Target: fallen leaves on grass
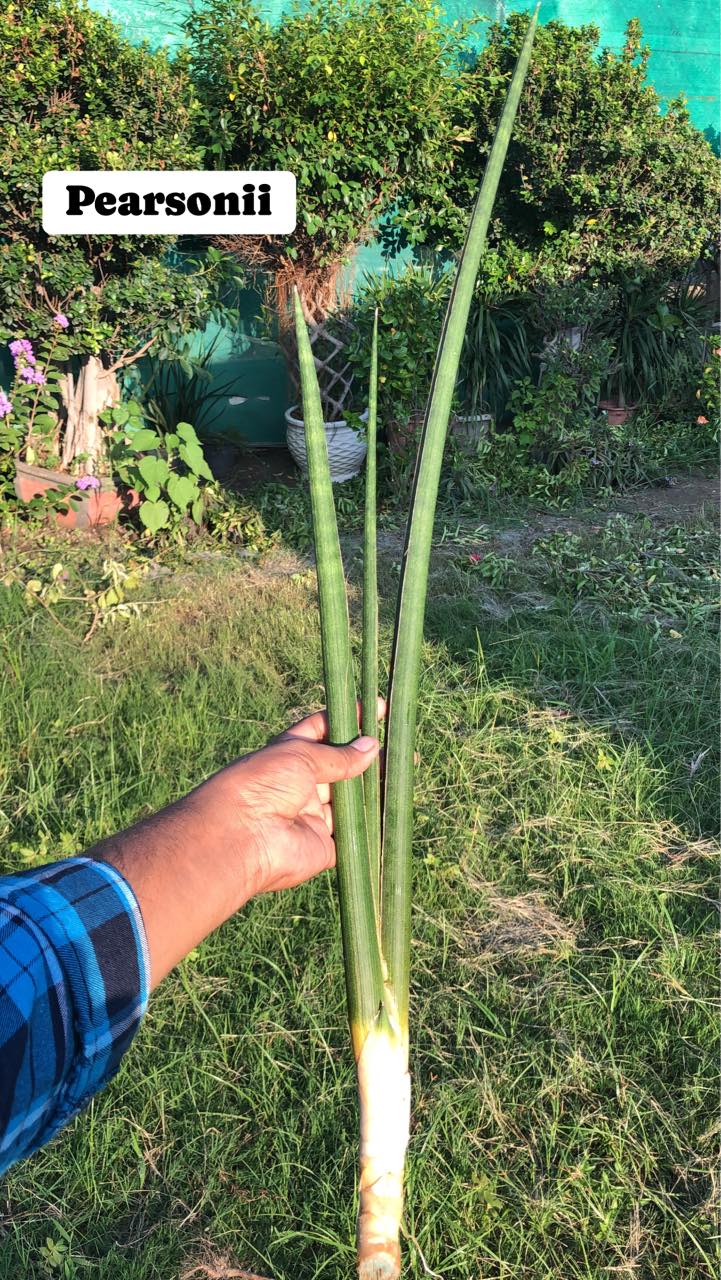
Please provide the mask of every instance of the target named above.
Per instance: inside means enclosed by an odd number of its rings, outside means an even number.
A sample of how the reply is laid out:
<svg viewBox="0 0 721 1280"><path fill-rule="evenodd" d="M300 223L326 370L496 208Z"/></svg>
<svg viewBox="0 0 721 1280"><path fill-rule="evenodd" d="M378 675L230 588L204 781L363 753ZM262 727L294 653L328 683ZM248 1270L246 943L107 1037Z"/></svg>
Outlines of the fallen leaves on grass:
<svg viewBox="0 0 721 1280"><path fill-rule="evenodd" d="M476 887L486 900L482 919L480 912L473 912L466 920L464 932L467 947L479 956L520 954L527 951L551 953L575 948L575 935L573 929L547 906L539 892L535 891L512 897L499 894L492 885L480 881Z"/></svg>
<svg viewBox="0 0 721 1280"><path fill-rule="evenodd" d="M194 1277L204 1277L208 1280L268 1280L270 1279L232 1266L229 1259L224 1256L218 1256L196 1264L182 1274L180 1280L190 1280Z"/></svg>

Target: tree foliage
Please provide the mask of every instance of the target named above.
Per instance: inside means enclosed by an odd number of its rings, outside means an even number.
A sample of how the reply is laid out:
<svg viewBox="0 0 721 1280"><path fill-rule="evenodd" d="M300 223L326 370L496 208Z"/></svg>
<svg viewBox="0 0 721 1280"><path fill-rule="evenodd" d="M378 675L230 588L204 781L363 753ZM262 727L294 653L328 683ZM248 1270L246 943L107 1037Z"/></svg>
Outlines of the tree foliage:
<svg viewBox="0 0 721 1280"><path fill-rule="evenodd" d="M40 211L42 175L50 169L177 169L198 167L202 151L190 140L195 103L183 62L172 66L166 54L131 44L112 21L91 11L82 0L18 0L6 8L0 23L0 184L0 307L5 325L35 338L45 332L52 314L61 311L71 320L70 336L77 355L101 354L109 361L130 352L167 324L186 326L201 320L208 304L208 272L201 277L174 270L167 261L169 237L68 236L51 238L42 231Z"/></svg>
<svg viewBox="0 0 721 1280"><path fill-rule="evenodd" d="M311 274L337 268L357 245L370 237L377 221L403 190L409 199L420 185L428 198L443 199L444 183L458 151L462 100L460 57L465 28L445 26L432 0L313 0L305 7L295 6L274 24L264 20L251 0L210 0L186 22L193 80L204 109L202 132L216 167L291 170L298 183L298 226L292 235L248 243L249 260L264 266L285 262Z"/></svg>
<svg viewBox="0 0 721 1280"><path fill-rule="evenodd" d="M507 252L512 248L533 253L533 271L550 276L572 275L583 270L603 278L646 268L666 277L684 270L708 248L717 219L718 164L704 136L692 125L682 99L672 101L664 112L655 89L645 83L649 52L643 45L640 23L634 18L628 25L625 45L618 54L606 49L598 55L599 29L591 24L575 28L554 20L540 28L496 207L492 240ZM473 138L453 172L443 217L432 208L427 222L435 247L453 249L459 247L473 181L485 164L510 75L527 26L526 14L513 14L504 25L495 23L471 73ZM418 212L411 207L407 219L411 232Z"/></svg>

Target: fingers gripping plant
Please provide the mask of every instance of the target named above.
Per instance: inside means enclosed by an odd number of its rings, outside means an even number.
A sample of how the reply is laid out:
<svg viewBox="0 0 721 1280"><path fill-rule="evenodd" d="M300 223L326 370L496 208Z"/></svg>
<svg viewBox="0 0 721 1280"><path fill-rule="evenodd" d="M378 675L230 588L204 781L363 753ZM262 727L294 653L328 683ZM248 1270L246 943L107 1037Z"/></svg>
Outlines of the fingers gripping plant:
<svg viewBox="0 0 721 1280"><path fill-rule="evenodd" d="M377 775L340 782L333 789L341 925L351 1035L357 1070L361 1134L358 1236L358 1272L360 1280L392 1280L400 1274L399 1234L402 1209L403 1175L410 1120L410 1078L408 1072L408 1029L414 745L421 643L434 516L443 452L466 325L489 220L530 57L538 9L529 24L466 237L444 323L423 428L408 522L392 653L384 789L379 807ZM344 575L333 500L318 379L300 297L295 293L295 316L312 501L324 670L331 742L346 743L357 735L356 695ZM366 517L363 634L363 732L376 731L377 639L374 452L377 392L377 318L374 326L369 397L369 461Z"/></svg>

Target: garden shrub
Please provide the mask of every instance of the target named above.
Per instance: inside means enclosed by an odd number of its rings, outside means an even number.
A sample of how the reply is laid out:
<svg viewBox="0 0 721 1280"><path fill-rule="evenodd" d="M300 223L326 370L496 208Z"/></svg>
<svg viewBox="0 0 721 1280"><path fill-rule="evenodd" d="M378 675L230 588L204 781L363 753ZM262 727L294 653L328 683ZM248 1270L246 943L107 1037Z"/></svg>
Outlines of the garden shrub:
<svg viewBox="0 0 721 1280"><path fill-rule="evenodd" d="M704 330L710 318L708 303L687 285L660 287L658 281L635 274L619 279L613 304L601 320L600 328L613 342L614 359L605 382L605 392L621 404L654 403L672 413L691 409L694 389L704 358Z"/></svg>
<svg viewBox="0 0 721 1280"><path fill-rule="evenodd" d="M688 269L715 239L719 165L703 135L692 125L682 99L673 100L663 112L656 89L645 83L649 52L643 45L640 23L634 18L628 25L625 46L618 52L597 50L601 32L594 24L574 28L554 20L538 28L529 72L501 181L491 232L491 243L509 244L533 257L533 274L556 278L584 271L603 278L649 269L665 280ZM512 14L506 23L494 25L469 77L473 85L473 137L450 176L449 195L439 222L436 211L423 211L434 247L455 250L460 245L473 192L486 161L509 79L529 20L527 14ZM411 237L420 210L410 205L405 217Z"/></svg>
<svg viewBox="0 0 721 1280"><path fill-rule="evenodd" d="M449 275L413 266L397 275L367 274L355 299L346 316L349 326L347 354L354 377L354 408L364 410L370 373L371 338L376 308L379 316L378 375L378 409L380 426L386 428L393 423L407 424L410 418L423 412L429 391L440 333L451 286Z"/></svg>
<svg viewBox="0 0 721 1280"><path fill-rule="evenodd" d="M162 530L173 530L190 521L198 527L204 520L206 499L204 482L213 482L213 477L204 456L203 450L192 423L179 422L175 431L161 435L145 424L142 406L133 400L106 411L102 417L108 433L110 455L114 473L120 482L139 496L138 514L141 525L152 537Z"/></svg>
<svg viewBox="0 0 721 1280"><path fill-rule="evenodd" d="M214 274L220 274L221 259L192 274L175 269L167 255L172 243L167 236L48 237L40 227L41 181L45 171L69 169L190 169L200 167L203 152L191 136L197 107L182 60L172 65L166 53L130 43L111 20L94 12L81 0L19 0L5 10L0 28L0 203L4 209L0 234L0 312L7 337L44 338L51 330L55 313L69 320L67 335L75 361L61 387L67 418L73 424L62 464L71 465L74 457L100 452L99 412L120 399L116 373L143 350L160 342L164 328L177 331L205 323L214 299Z"/></svg>
<svg viewBox="0 0 721 1280"><path fill-rule="evenodd" d="M718 435L721 428L721 335L716 331L706 335L704 347L704 360L699 385L696 391L696 405L698 410L697 425L709 427L714 439L718 439Z"/></svg>
<svg viewBox="0 0 721 1280"><path fill-rule="evenodd" d="M46 338L34 346L27 338L12 340L8 348L13 361L14 376L7 395L0 391L0 417L4 419L5 436L0 446L7 449L11 458L18 456L28 463L50 468L60 466L59 433L60 375L56 366L69 360L72 350L65 333L68 324L66 316L56 315L50 327L51 331Z"/></svg>
<svg viewBox="0 0 721 1280"><path fill-rule="evenodd" d="M379 312L379 414L382 427L395 424L403 430L424 411L432 377L437 346L453 278L444 270L410 266L397 275L368 273L344 319L348 322L347 356L354 375L354 409L364 409L370 370L370 345L375 309ZM492 251L484 255L477 279L460 366L457 393L457 412L474 414L488 409L499 419L504 413L514 381L530 372L528 296L510 291L507 281L499 279L501 257Z"/></svg>
<svg viewBox="0 0 721 1280"><path fill-rule="evenodd" d="M490 253L480 273L460 373L457 410L464 411L463 395L472 384L467 400L476 403L488 403L493 393L494 425L472 454L449 438L442 481L445 502L470 506L485 496L511 495L553 505L565 505L585 490L595 492L651 483L678 466L708 463L714 429L700 409L710 399L711 365L700 390L704 351L717 360L697 327L703 312L684 288L672 290L632 281L610 285L587 279L538 283L527 293L504 293L496 270L503 257ZM348 354L356 376L356 409L363 408L369 372L370 339L375 308L379 309L379 421L391 434L392 454L382 447L380 483L388 497L406 491L411 478L418 431L433 372L435 336L440 332L451 281L446 273L413 267L396 276L367 276L350 312L353 324ZM622 374L640 402L633 417L623 424L610 423L599 407L601 393ZM631 304L640 290L645 301L630 314ZM518 374L521 355L528 366Z"/></svg>
<svg viewBox="0 0 721 1280"><path fill-rule="evenodd" d="M411 204L420 188L440 201L445 200L445 183L458 148L463 96L460 56L464 48L464 28L446 25L432 0L312 0L302 8L294 6L275 23L264 20L251 0L210 0L192 13L186 24L193 81L203 110L196 136L206 144L208 158L219 167L291 170L297 178L298 224L290 236L222 238L246 265L269 276L268 304L277 320L296 389L293 327L288 301L297 284L311 332L327 416L341 417L347 389L341 351L322 326L336 306L340 272L357 246L372 238L378 218L389 211L402 191Z"/></svg>

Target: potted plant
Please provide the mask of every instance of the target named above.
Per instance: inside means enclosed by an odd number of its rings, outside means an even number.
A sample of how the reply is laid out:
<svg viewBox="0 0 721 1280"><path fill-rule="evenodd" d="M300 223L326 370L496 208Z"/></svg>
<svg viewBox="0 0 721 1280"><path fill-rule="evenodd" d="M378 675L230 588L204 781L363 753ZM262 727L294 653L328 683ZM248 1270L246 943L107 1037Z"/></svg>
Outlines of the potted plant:
<svg viewBox="0 0 721 1280"><path fill-rule="evenodd" d="M490 433L497 418L503 414L514 384L530 374L530 355L526 331L527 295L521 294L511 297L497 296L481 275L476 286L462 351L457 392L459 407L451 420L451 433L463 450L474 453L480 440Z"/></svg>
<svg viewBox="0 0 721 1280"><path fill-rule="evenodd" d="M379 422L385 430L386 439L391 451L400 456L414 452L431 383L436 353L435 337L441 325L450 290L450 280L442 271L413 266L398 275L367 273L348 316L349 335L347 349L349 362L358 386L367 386L370 370L371 339L375 314L377 309L383 341L379 356Z"/></svg>
<svg viewBox="0 0 721 1280"><path fill-rule="evenodd" d="M9 396L3 392L0 401L0 415L15 457L15 491L19 501L27 503L42 495L55 510L58 522L67 527L85 528L109 523L117 516L121 503L109 474L105 449L92 458L92 471L85 466L86 458L75 458L72 474L62 466L62 460L67 420L63 417L57 364L69 356L70 344L65 333L68 327L68 318L58 312L52 322L53 332L36 348L27 337L17 337L8 344L14 367L14 377Z"/></svg>
<svg viewBox="0 0 721 1280"><path fill-rule="evenodd" d="M603 330L614 345L614 355L604 386L604 397L599 404L611 425L620 425L632 414L638 402L651 396L661 401L668 390L677 363L679 345L695 347L700 361L704 326L708 319L708 304L686 287L679 289L657 279L635 276L622 278L618 287L617 304L608 314Z"/></svg>
<svg viewBox="0 0 721 1280"><path fill-rule="evenodd" d="M367 453L367 442L361 425L367 421L368 411L364 410L358 419L358 426L353 425L357 415L349 414L349 419L324 424L331 479L334 483L342 483L359 474ZM300 406L293 406L285 412L287 445L293 459L304 474L308 474L308 465L304 422Z"/></svg>
<svg viewBox="0 0 721 1280"><path fill-rule="evenodd" d="M221 168L286 169L297 175L298 223L292 235L223 238L217 242L237 255L258 279L289 369L292 407L286 416L292 448L302 419L296 344L291 305L294 287L298 289L316 363L324 417L330 428L347 424L353 373L340 314L348 300L347 268L357 247L372 238L381 216L391 218L399 193L442 182L460 144L458 122L464 80L460 55L465 46L465 27L449 28L428 0L372 0L362 5L339 0L313 0L301 10L293 8L272 25L249 0L211 0L193 10L184 27L190 38L190 70L203 111L203 130L212 132L207 161ZM331 449L338 431L330 432Z"/></svg>
<svg viewBox="0 0 721 1280"><path fill-rule="evenodd" d="M0 308L6 341L21 335L32 343L43 342L57 314L69 320L65 344L57 344L46 377L58 399L63 424L58 469L73 476L81 468L98 476L103 449L102 412L120 401L123 373L149 350L162 350L167 334L204 325L217 299L216 285L227 276L227 260L217 251L189 272L179 268L178 254L168 236L47 236L42 228L38 207L42 178L47 170L199 169L203 152L191 138L194 107L188 76L181 62L170 63L167 53L133 45L113 22L77 0L44 0L7 7L0 25L0 73L4 87L0 115L0 202L3 208L3 235L0 239Z"/></svg>

